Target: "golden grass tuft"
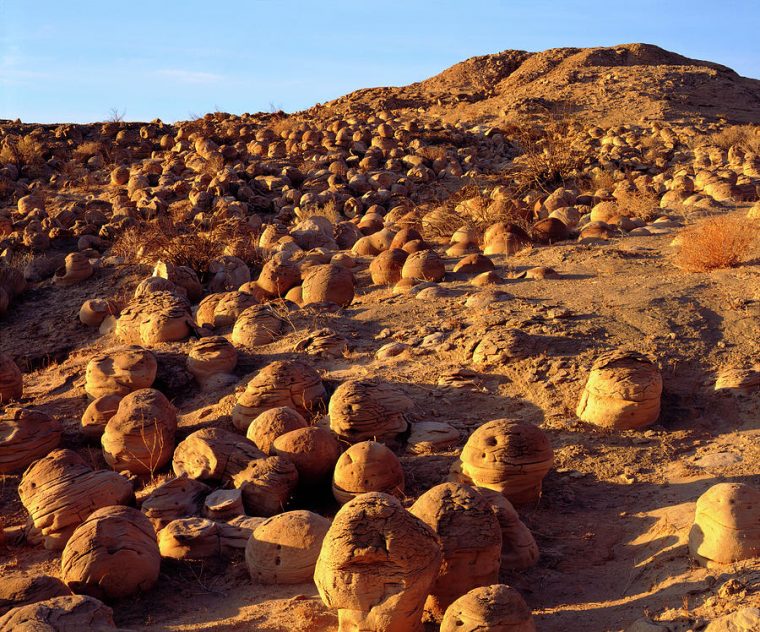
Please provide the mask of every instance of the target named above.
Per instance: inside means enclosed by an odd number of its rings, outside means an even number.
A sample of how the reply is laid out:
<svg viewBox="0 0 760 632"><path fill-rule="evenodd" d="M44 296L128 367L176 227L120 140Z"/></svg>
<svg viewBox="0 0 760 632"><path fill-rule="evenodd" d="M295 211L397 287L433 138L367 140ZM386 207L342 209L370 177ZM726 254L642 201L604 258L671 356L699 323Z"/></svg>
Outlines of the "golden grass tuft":
<svg viewBox="0 0 760 632"><path fill-rule="evenodd" d="M616 202L617 207L621 210L621 214L631 217L636 217L648 222L663 214L660 205L660 199L658 195L652 191L644 190L638 190L634 192L625 191L620 194Z"/></svg>
<svg viewBox="0 0 760 632"><path fill-rule="evenodd" d="M733 146L739 147L746 151L756 153L760 153L760 126L747 124L749 125L735 125L727 127L720 131L711 135L710 139L714 145L726 150Z"/></svg>
<svg viewBox="0 0 760 632"><path fill-rule="evenodd" d="M713 270L737 267L750 257L756 237L751 223L745 218L740 218L723 215L704 219L681 231L679 238L679 249L675 257L675 263L679 268L691 272L705 272Z"/></svg>
<svg viewBox="0 0 760 632"><path fill-rule="evenodd" d="M24 136L20 137L12 136L8 136L3 142L0 152L0 164L13 164L18 167L33 165L38 165L44 162L44 148L40 142L30 136Z"/></svg>

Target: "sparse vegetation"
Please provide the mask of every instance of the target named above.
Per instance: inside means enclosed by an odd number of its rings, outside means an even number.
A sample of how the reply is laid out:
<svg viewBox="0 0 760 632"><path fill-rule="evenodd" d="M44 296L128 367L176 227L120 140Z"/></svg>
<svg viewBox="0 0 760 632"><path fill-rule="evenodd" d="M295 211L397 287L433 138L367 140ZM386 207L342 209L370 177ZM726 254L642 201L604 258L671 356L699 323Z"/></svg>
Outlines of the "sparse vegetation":
<svg viewBox="0 0 760 632"><path fill-rule="evenodd" d="M749 258L753 244L757 238L752 226L746 219L723 215L704 219L681 231L679 238L680 242L675 261L680 268L692 272L702 272L739 266Z"/></svg>
<svg viewBox="0 0 760 632"><path fill-rule="evenodd" d="M44 162L44 148L40 142L31 136L27 135L21 137L10 135L4 139L0 148L0 164L12 164L18 167L38 165Z"/></svg>
<svg viewBox="0 0 760 632"><path fill-rule="evenodd" d="M711 143L725 150L727 150L733 146L738 147L746 151L756 153L760 153L760 125L736 125L729 126L709 137Z"/></svg>
<svg viewBox="0 0 760 632"><path fill-rule="evenodd" d="M658 195L652 191L646 190L638 190L633 192L624 192L620 193L617 199L617 205L623 215L640 218L646 221L650 221L661 214Z"/></svg>

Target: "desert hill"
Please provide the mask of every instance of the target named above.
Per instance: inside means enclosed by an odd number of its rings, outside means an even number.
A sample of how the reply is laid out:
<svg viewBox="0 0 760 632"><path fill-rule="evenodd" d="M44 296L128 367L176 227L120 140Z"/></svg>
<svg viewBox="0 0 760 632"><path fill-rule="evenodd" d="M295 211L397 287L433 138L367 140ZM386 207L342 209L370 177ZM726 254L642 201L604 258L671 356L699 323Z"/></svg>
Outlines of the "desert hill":
<svg viewBox="0 0 760 632"><path fill-rule="evenodd" d="M429 114L443 117L452 122L457 119L488 123L502 117L518 117L550 110L581 113L586 121L619 124L645 120L726 119L732 122L756 122L760 120L760 81L744 77L722 65L688 58L649 44L636 43L609 47L581 48L557 48L535 53L513 50L467 59L426 80L401 87L383 87L358 90L327 104L326 108L349 112L368 112L382 109L425 108Z"/></svg>

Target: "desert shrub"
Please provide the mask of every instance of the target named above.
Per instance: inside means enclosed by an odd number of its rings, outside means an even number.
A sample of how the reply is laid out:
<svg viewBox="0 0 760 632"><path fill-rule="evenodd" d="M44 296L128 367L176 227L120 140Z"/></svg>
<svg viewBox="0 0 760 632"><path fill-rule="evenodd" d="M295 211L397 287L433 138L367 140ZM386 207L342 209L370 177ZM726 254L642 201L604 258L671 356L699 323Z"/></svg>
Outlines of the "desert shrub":
<svg viewBox="0 0 760 632"><path fill-rule="evenodd" d="M263 256L252 235L237 230L233 224L223 223L213 227L207 231L188 231L166 219L161 222L148 222L127 229L121 233L112 246L111 254L122 258L131 263L152 265L159 260L190 267L198 273L202 280L206 278L212 261L224 255L236 256L252 266L261 265Z"/></svg>
<svg viewBox="0 0 760 632"><path fill-rule="evenodd" d="M0 147L0 163L5 164L13 164L19 167L41 164L44 160L45 149L40 142L30 136L10 136L3 140L2 147Z"/></svg>
<svg viewBox="0 0 760 632"><path fill-rule="evenodd" d="M652 191L646 190L638 190L633 192L624 191L619 194L617 200L617 207L621 210L621 214L639 218L645 221L650 221L658 217L661 213L659 196Z"/></svg>
<svg viewBox="0 0 760 632"><path fill-rule="evenodd" d="M301 207L298 216L299 220L304 220L311 217L318 216L324 217L328 219L334 224L341 222L345 219L342 214L335 199L331 199L321 205L316 205L305 207Z"/></svg>
<svg viewBox="0 0 760 632"><path fill-rule="evenodd" d="M72 154L74 158L80 161L84 161L98 154L104 155L104 148L102 144L96 141L87 141L77 146Z"/></svg>
<svg viewBox="0 0 760 632"><path fill-rule="evenodd" d="M517 186L522 190L538 188L548 193L559 187L575 180L582 171L584 158L572 145L573 121L569 116L559 115L551 115L545 117L540 125L516 127L510 138L518 145L520 155L514 160L515 166L511 173Z"/></svg>
<svg viewBox="0 0 760 632"><path fill-rule="evenodd" d="M756 125L734 125L725 128L719 132L715 133L710 136L710 141L715 145L723 149L727 150L732 146L737 146L747 151L755 153L760 153L760 126Z"/></svg>
<svg viewBox="0 0 760 632"><path fill-rule="evenodd" d="M702 272L738 266L749 258L756 238L753 229L748 220L724 215L704 219L681 231L679 248L674 260L678 267L691 272Z"/></svg>

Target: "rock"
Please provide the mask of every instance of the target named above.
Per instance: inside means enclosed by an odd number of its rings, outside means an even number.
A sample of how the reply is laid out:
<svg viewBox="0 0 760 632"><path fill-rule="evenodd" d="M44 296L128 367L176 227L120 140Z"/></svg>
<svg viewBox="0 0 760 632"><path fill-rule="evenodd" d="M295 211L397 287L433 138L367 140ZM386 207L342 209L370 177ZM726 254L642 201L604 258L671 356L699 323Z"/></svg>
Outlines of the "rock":
<svg viewBox="0 0 760 632"><path fill-rule="evenodd" d="M295 584L311 581L324 538L330 526L330 521L317 514L307 511L300 510L286 512L267 519L255 528L245 548L245 559L253 582L261 584Z"/></svg>
<svg viewBox="0 0 760 632"><path fill-rule="evenodd" d="M298 472L294 463L287 458L280 456L271 456L250 461L245 469L238 472L233 476L232 481L235 487L241 490L246 513L258 516L270 516L283 511L285 506L295 490L299 480Z"/></svg>
<svg viewBox="0 0 760 632"><path fill-rule="evenodd" d="M221 489L213 492L205 498L203 512L205 517L214 520L223 521L245 513L242 498L242 492L238 489Z"/></svg>
<svg viewBox="0 0 760 632"><path fill-rule="evenodd" d="M512 328L496 328L488 331L479 339L474 348L472 358L474 364L484 366L504 364L516 360L521 360L530 356L535 349L536 343L532 336L518 329Z"/></svg>
<svg viewBox="0 0 760 632"><path fill-rule="evenodd" d="M707 490L697 501L694 521L689 536L689 549L693 556L700 562L707 567L760 557L760 490L748 484L738 483L718 483Z"/></svg>
<svg viewBox="0 0 760 632"><path fill-rule="evenodd" d="M315 486L320 484L331 476L341 450L337 441L330 431L314 426L292 430L277 437L272 444L272 449L276 455L286 458L294 464L298 472L298 478L302 485Z"/></svg>
<svg viewBox="0 0 760 632"><path fill-rule="evenodd" d="M117 412L107 423L101 441L106 462L117 471L128 471L133 474L153 474L170 460L174 449L174 442L177 425L177 415L174 407L162 393L154 389L139 389L121 398Z"/></svg>
<svg viewBox="0 0 760 632"><path fill-rule="evenodd" d="M576 413L580 419L603 427L628 430L641 428L656 422L660 413L660 399L662 391L662 379L659 371L652 361L640 354L631 351L619 350L602 354L595 361L578 405Z"/></svg>
<svg viewBox="0 0 760 632"><path fill-rule="evenodd" d="M199 481L183 475L169 480L156 487L150 494L143 499L141 506L141 510L152 523L157 533L170 522L177 519L196 516L200 515L205 499L211 492L211 488Z"/></svg>
<svg viewBox="0 0 760 632"><path fill-rule="evenodd" d="M413 425L411 431L407 444L407 452L414 454L425 454L432 453L451 448L459 441L460 435L459 431L451 425L441 422L418 422Z"/></svg>
<svg viewBox="0 0 760 632"><path fill-rule="evenodd" d="M10 401L21 399L23 392L23 380L21 370L9 356L0 351L0 404L5 404Z"/></svg>
<svg viewBox="0 0 760 632"><path fill-rule="evenodd" d="M355 497L339 510L325 537L315 568L314 579L323 602L331 609L338 609L340 628L393 632L397 631L420 632L422 628L421 618L425 600L437 576L441 558L440 548L434 531L422 521L406 511L394 496L372 492Z"/></svg>
<svg viewBox="0 0 760 632"><path fill-rule="evenodd" d="M518 505L535 503L540 497L542 480L553 465L553 451L546 435L537 427L529 423L500 418L479 426L468 439L462 451L459 462L452 466L451 479L497 491L513 504Z"/></svg>
<svg viewBox="0 0 760 632"><path fill-rule="evenodd" d="M487 631L510 632L535 632L536 628L529 608L518 591L504 584L495 584L475 588L459 598L448 607L441 622L440 632L483 632Z"/></svg>
<svg viewBox="0 0 760 632"><path fill-rule="evenodd" d="M333 264L314 265L303 272L302 295L303 305L327 303L333 303L345 307L352 303L354 296L354 280L353 273L347 268Z"/></svg>
<svg viewBox="0 0 760 632"><path fill-rule="evenodd" d="M151 588L158 579L160 567L160 555L153 527L148 519L136 509L122 506L107 506L95 511L76 528L63 551L61 560L62 578L74 592L105 599L120 599Z"/></svg>
<svg viewBox="0 0 760 632"><path fill-rule="evenodd" d="M87 279L92 275L94 270L88 258L83 253L75 252L66 256L64 265L55 271L53 279L56 284L62 286L70 286Z"/></svg>
<svg viewBox="0 0 760 632"><path fill-rule="evenodd" d="M305 353L309 355L326 357L331 358L337 358L345 356L348 352L348 340L343 336L328 328L323 328L309 332L307 336L294 345L294 351L300 353Z"/></svg>
<svg viewBox="0 0 760 632"><path fill-rule="evenodd" d="M272 455L274 441L280 436L293 430L308 427L307 421L296 411L288 407L277 407L263 412L251 422L245 436L256 445L263 453Z"/></svg>
<svg viewBox="0 0 760 632"><path fill-rule="evenodd" d="M512 570L521 570L534 566L539 556L539 550L536 542L531 532L520 519L517 512L509 501L502 495L496 491L484 488L475 488L478 492L490 504L500 524L502 536L502 543L501 564L502 568Z"/></svg>
<svg viewBox="0 0 760 632"><path fill-rule="evenodd" d="M487 257L487 256L479 254L469 254L461 259L453 268L453 272L467 274L477 274L486 273L495 270L495 266L492 260Z"/></svg>
<svg viewBox="0 0 760 632"><path fill-rule="evenodd" d="M382 444L374 441L364 441L350 446L339 458L335 467L332 486L333 494L340 504L344 504L358 495L367 492L382 492L402 498L404 490L404 474L400 461L393 452Z"/></svg>
<svg viewBox="0 0 760 632"><path fill-rule="evenodd" d="M760 628L760 608L754 607L745 607L734 612L720 617L712 621L704 628L704 632L754 632Z"/></svg>
<svg viewBox="0 0 760 632"><path fill-rule="evenodd" d="M270 305L254 305L242 311L235 323L232 334L232 341L235 345L246 348L269 344L281 337L285 322Z"/></svg>
<svg viewBox="0 0 760 632"><path fill-rule="evenodd" d="M123 343L149 346L154 346L160 343L179 341L186 339L195 326L190 313L190 304L187 299L171 292L162 291L133 299L122 311L116 324L115 334Z"/></svg>
<svg viewBox="0 0 760 632"><path fill-rule="evenodd" d="M37 459L45 456L59 445L63 428L58 421L39 411L33 409L9 407L4 412L0 412L0 474L6 474L20 472Z"/></svg>
<svg viewBox="0 0 760 632"><path fill-rule="evenodd" d="M157 371L157 362L153 353L138 346L127 346L112 349L105 353L92 358L87 365L85 390L90 397L97 398L108 395L115 395L124 396L133 391L150 387L155 379Z"/></svg>
<svg viewBox="0 0 760 632"><path fill-rule="evenodd" d="M489 503L471 487L455 483L443 483L432 488L420 496L410 508L409 512L430 526L439 535L442 552L442 560L438 576L425 603L425 611L433 620L440 622L444 613L451 603L472 589L480 586L492 584L498 581L502 543L500 525Z"/></svg>
<svg viewBox="0 0 760 632"><path fill-rule="evenodd" d="M166 525L157 535L159 549L161 557L182 560L202 560L221 557L229 557L241 548L240 540L249 534L247 529L200 517L189 517L175 520Z"/></svg>
<svg viewBox="0 0 760 632"><path fill-rule="evenodd" d="M71 591L60 579L45 575L7 574L0 583L0 617L12 609L57 597L71 595Z"/></svg>
<svg viewBox="0 0 760 632"><path fill-rule="evenodd" d="M202 386L216 383L214 379L220 376L229 376L233 371L237 363L237 351L227 339L221 336L204 337L195 343L188 354L187 363L188 370Z"/></svg>
<svg viewBox="0 0 760 632"><path fill-rule="evenodd" d="M237 474L248 466L250 462L265 456L253 443L238 434L215 427L210 427L193 432L176 446L173 457L173 470L177 476L186 475L197 480L208 480L228 483Z"/></svg>
<svg viewBox="0 0 760 632"><path fill-rule="evenodd" d="M19 487L19 496L35 527L40 531L46 549L62 549L75 528L94 511L102 507L129 503L133 497L132 485L126 478L114 472L103 470L93 471L73 450L53 450L45 457L35 462L24 472Z"/></svg>
<svg viewBox="0 0 760 632"><path fill-rule="evenodd" d="M117 629L113 620L113 612L99 600L89 596L71 595L73 596L60 596L14 608L0 618L0 632L73 632L79 630L88 630L100 632Z"/></svg>
<svg viewBox="0 0 760 632"><path fill-rule="evenodd" d="M79 313L79 319L85 325L91 327L99 327L108 315L118 317L119 313L118 305L113 301L109 299L89 299L82 304Z"/></svg>
<svg viewBox="0 0 760 632"><path fill-rule="evenodd" d="M406 252L400 249L394 248L385 251L377 255L370 264L369 270L373 284L386 286L396 284L401 278L402 269L408 256Z"/></svg>
<svg viewBox="0 0 760 632"><path fill-rule="evenodd" d="M445 267L443 262L439 256L432 250L423 250L409 255L405 261L403 266L401 275L403 279L413 279L425 281L439 282L445 277Z"/></svg>
<svg viewBox="0 0 760 632"><path fill-rule="evenodd" d="M305 417L309 417L324 400L326 393L318 373L308 363L298 360L292 361L276 361L263 368L248 384L245 391L239 398L232 412L232 421L236 428L246 431L252 419L268 409L284 406L292 408Z"/></svg>
<svg viewBox="0 0 760 632"><path fill-rule="evenodd" d="M413 407L412 401L393 385L372 380L348 380L340 385L335 391L329 402L328 412L330 420L330 428L342 439L351 443L356 443L370 439L383 441L394 438L407 429L408 423L404 415Z"/></svg>

